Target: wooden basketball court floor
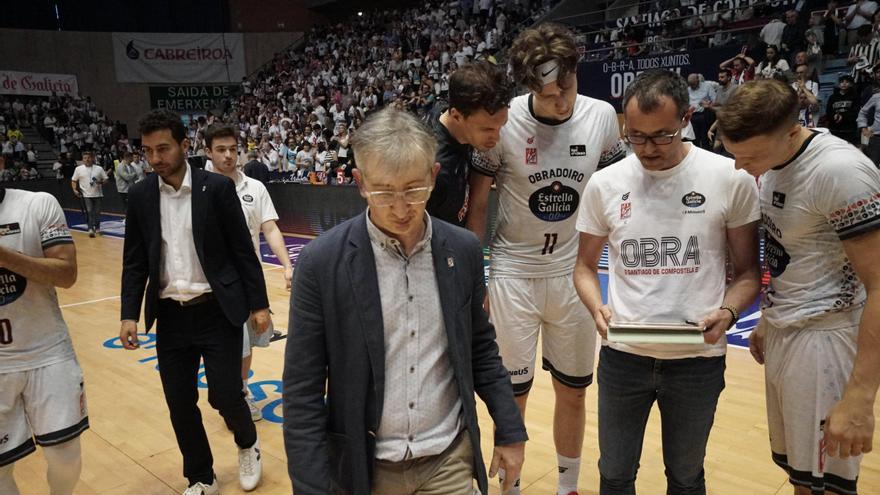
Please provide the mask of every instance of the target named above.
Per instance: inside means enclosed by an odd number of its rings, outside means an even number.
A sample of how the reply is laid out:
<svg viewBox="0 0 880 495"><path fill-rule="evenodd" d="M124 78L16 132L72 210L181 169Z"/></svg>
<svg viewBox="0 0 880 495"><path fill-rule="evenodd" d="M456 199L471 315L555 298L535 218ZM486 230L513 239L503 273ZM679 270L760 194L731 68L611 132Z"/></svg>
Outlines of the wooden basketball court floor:
<svg viewBox="0 0 880 495"><path fill-rule="evenodd" d="M82 435L83 471L75 493L81 495L104 494L180 494L186 487L181 458L174 438L155 365L155 349L150 349L148 336L139 350L127 352L118 346L120 273L123 241L117 237L90 238L82 232L73 233L78 252L79 276L74 288L59 291L59 297L84 374L91 428ZM771 462L765 414L762 370L743 348L729 348L725 388L719 404L705 462L708 491L712 494L788 494L792 492L784 473ZM291 494L280 423L280 393L285 339L255 353L251 386L268 418L256 424L263 450L263 479L255 494ZM529 495L555 494L557 471L552 436L553 393L548 373L539 373L530 397L527 425L531 439L527 444L522 493ZM209 406L203 389L200 404L215 459L215 468L224 494L242 494L237 481L237 450L219 415ZM647 429L637 486L640 494L665 494L658 411L654 410ZM597 389L594 384L587 389L587 421L579 489L581 495L598 493ZM15 476L22 494L48 494L44 458L39 450L16 464ZM276 326L286 330L289 293L285 291L280 268L264 265ZM861 494L880 494L880 451L864 458L859 485ZM484 456L491 457L491 420L483 407L480 411ZM497 482L491 481L490 494L499 494ZM880 441L874 440L874 450L880 448Z"/></svg>

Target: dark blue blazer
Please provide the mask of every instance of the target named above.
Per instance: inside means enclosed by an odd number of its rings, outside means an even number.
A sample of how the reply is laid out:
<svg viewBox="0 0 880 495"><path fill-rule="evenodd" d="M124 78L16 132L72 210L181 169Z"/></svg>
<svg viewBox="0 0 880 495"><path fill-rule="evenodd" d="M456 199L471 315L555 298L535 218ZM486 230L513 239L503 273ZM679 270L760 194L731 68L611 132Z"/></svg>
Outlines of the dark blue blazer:
<svg viewBox="0 0 880 495"><path fill-rule="evenodd" d="M204 273L226 317L233 325L240 326L247 320L251 311L269 307L261 264L256 256L233 181L227 177L192 167L191 171L192 191L192 233L197 254ZM144 302L145 329L149 331L156 319L161 265L161 225L157 174L149 174L147 178L131 187L129 191L124 244L121 301L121 319L140 320L142 298Z"/></svg>
<svg viewBox="0 0 880 495"><path fill-rule="evenodd" d="M306 246L299 258L294 275L283 381L284 437L290 474L296 495L370 495L376 435L381 421L385 380L384 326L374 257L364 213L330 230ZM474 454L474 471L481 493L488 493L485 467L481 452L475 397L475 391L486 404L496 426L495 445L504 445L527 440L526 429L514 400L510 379L501 361L495 339L495 331L482 307L485 292L482 250L477 238L469 231L432 218L433 231L431 243L442 311L449 344L449 354L463 407L463 419Z"/></svg>

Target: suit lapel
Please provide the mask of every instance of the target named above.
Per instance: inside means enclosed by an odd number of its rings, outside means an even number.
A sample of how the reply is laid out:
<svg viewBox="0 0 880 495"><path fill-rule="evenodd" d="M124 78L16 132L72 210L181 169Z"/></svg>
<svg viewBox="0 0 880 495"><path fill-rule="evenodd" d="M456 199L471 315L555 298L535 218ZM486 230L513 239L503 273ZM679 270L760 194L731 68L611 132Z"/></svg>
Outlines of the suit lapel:
<svg viewBox="0 0 880 495"><path fill-rule="evenodd" d="M146 194L147 196L145 204L148 222L146 222L150 229L149 235L145 238L150 240L149 245L151 249L155 245L158 249L161 245L161 213L160 202L159 181L158 174L152 174L147 180L151 183L147 188ZM156 254L158 259L158 251Z"/></svg>
<svg viewBox="0 0 880 495"><path fill-rule="evenodd" d="M355 307L359 315L372 371L377 399L377 419L381 418L384 389L385 374L384 327L380 295L374 255L366 226L365 212L353 222L349 235L345 264L355 301Z"/></svg>
<svg viewBox="0 0 880 495"><path fill-rule="evenodd" d="M200 260L204 264L203 248L204 244L205 223L208 203L207 193L207 186L205 182L207 172L204 172L196 168L191 168L191 184L192 218L191 220L195 247Z"/></svg>
<svg viewBox="0 0 880 495"><path fill-rule="evenodd" d="M458 268L454 253L447 245L445 236L438 232L438 221L432 222L433 229L431 241L435 275L437 281L441 308L448 341L449 355L453 369L458 379L458 371L462 369L461 356L459 352L463 336L459 335L456 321L457 295L460 291L456 281L456 275Z"/></svg>

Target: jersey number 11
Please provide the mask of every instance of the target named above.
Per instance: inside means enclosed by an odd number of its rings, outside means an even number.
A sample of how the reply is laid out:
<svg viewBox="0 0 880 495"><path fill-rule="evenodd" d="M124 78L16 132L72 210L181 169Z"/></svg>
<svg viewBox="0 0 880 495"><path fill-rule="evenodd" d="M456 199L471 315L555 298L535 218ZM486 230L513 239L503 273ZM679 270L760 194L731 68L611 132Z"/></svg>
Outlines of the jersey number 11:
<svg viewBox="0 0 880 495"><path fill-rule="evenodd" d="M552 254L557 241L557 233L547 233L549 234L544 234L545 238L545 243L541 254L543 255Z"/></svg>

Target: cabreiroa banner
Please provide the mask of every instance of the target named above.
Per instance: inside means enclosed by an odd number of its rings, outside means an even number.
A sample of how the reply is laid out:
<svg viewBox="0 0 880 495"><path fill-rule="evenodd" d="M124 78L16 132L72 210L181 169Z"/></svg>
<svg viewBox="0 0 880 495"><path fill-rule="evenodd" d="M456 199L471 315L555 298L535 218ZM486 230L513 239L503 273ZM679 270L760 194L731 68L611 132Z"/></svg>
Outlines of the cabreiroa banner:
<svg viewBox="0 0 880 495"><path fill-rule="evenodd" d="M245 67L243 37L241 33L113 33L112 38L117 82L158 83L225 83L240 82L245 75Z"/></svg>
<svg viewBox="0 0 880 495"><path fill-rule="evenodd" d="M45 96L58 95L78 96L77 76L69 74L58 74L0 70L0 94Z"/></svg>

